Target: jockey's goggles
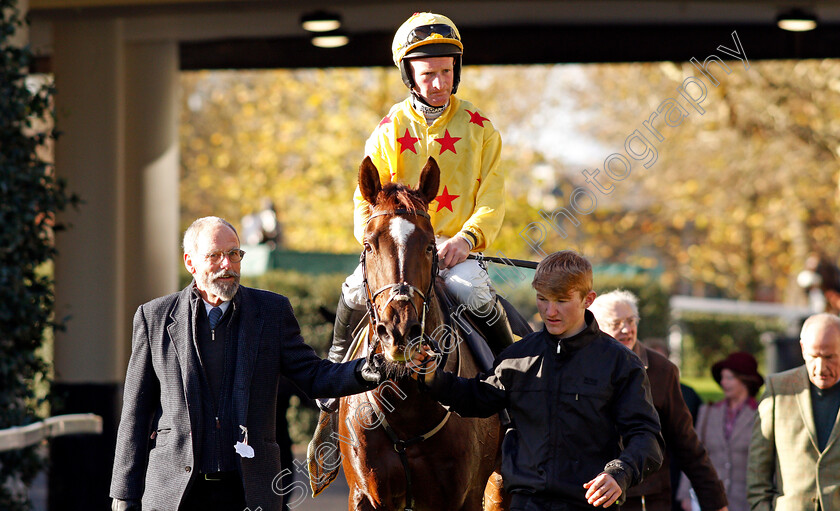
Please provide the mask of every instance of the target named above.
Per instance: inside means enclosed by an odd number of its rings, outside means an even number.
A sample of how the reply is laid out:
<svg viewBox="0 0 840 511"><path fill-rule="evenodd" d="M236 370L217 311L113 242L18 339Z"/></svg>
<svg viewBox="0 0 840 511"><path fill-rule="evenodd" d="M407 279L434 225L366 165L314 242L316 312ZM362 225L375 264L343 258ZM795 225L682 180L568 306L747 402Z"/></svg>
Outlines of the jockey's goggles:
<svg viewBox="0 0 840 511"><path fill-rule="evenodd" d="M426 40L431 37L449 39L460 41L460 38L454 28L446 24L431 24L419 26L410 31L406 39L406 47Z"/></svg>

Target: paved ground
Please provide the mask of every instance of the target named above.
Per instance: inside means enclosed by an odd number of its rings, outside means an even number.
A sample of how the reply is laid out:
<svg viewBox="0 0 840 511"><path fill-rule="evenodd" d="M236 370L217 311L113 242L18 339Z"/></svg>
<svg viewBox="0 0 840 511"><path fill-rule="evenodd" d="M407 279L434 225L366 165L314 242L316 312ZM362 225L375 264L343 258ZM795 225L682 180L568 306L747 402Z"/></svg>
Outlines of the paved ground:
<svg viewBox="0 0 840 511"><path fill-rule="evenodd" d="M311 492L306 474L297 472L295 480L304 483L307 489L305 495L296 488L290 496L290 502L295 501L294 511L339 511L347 509L349 490L342 471L340 471L338 477L331 483L329 487L316 498L311 497ZM30 493L33 503L33 511L47 511L47 475L43 473L37 477L32 486ZM302 462L305 458L306 446L294 446L293 452L298 460Z"/></svg>
<svg viewBox="0 0 840 511"><path fill-rule="evenodd" d="M47 480L46 473L43 472L37 476L30 489L30 498L32 499L33 507L33 511L47 511Z"/></svg>

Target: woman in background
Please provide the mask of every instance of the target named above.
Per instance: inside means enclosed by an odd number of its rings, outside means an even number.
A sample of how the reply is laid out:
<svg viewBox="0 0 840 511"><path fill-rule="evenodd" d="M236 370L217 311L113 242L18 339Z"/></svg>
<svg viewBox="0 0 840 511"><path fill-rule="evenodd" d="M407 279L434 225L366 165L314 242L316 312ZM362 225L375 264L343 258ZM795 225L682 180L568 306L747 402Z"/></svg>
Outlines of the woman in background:
<svg viewBox="0 0 840 511"><path fill-rule="evenodd" d="M701 406L695 425L699 438L705 446L712 462L725 487L730 511L749 511L746 495L746 479L748 452L753 426L757 411L756 395L763 382L763 378L757 369L757 362L753 356L745 352L735 352L712 366L712 375L724 392L724 399L716 403ZM687 478L683 474L677 496L685 511L692 511L691 486Z"/></svg>

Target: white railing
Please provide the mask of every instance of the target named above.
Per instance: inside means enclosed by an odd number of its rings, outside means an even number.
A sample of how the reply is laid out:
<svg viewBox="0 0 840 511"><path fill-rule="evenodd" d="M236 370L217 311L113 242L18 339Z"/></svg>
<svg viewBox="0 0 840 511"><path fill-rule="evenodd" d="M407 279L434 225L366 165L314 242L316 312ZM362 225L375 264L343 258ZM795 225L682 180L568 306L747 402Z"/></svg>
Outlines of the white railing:
<svg viewBox="0 0 840 511"><path fill-rule="evenodd" d="M0 452L14 450L34 445L45 439L60 436L80 434L102 434L102 418L94 414L68 414L48 418L42 421L27 425L0 430Z"/></svg>

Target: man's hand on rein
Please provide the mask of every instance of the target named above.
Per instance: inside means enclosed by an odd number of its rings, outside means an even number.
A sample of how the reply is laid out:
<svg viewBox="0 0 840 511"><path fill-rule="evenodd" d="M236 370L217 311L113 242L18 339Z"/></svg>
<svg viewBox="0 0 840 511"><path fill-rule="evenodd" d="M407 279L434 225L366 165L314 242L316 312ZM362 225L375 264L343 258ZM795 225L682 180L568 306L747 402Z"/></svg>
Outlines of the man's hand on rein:
<svg viewBox="0 0 840 511"><path fill-rule="evenodd" d="M410 371L410 377L420 381L429 384L433 381L440 357L431 347L424 343L419 345L418 349L412 350L412 355L406 362L406 366Z"/></svg>

